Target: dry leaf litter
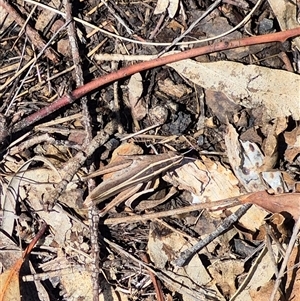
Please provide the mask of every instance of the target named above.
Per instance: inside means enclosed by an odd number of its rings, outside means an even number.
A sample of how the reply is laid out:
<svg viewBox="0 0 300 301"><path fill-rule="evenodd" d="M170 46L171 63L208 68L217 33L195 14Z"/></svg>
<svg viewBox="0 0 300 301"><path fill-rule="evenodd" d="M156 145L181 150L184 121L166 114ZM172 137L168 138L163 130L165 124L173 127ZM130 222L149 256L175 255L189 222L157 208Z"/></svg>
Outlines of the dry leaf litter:
<svg viewBox="0 0 300 301"><path fill-rule="evenodd" d="M62 105L54 111L47 112L48 106L56 100L96 78L139 62L197 47L289 30L300 26L300 1L273 0L197 1L168 0L144 1L10 1L0 0L0 138L1 142L0 223L0 300L68 300L166 300L170 301L217 300L253 301L260 300L296 300L300 292L298 225L300 216L300 78L299 74L300 36L287 41L258 44L213 52L150 69L146 68L99 88L77 100ZM46 115L21 127L15 125L26 117L45 109Z"/></svg>

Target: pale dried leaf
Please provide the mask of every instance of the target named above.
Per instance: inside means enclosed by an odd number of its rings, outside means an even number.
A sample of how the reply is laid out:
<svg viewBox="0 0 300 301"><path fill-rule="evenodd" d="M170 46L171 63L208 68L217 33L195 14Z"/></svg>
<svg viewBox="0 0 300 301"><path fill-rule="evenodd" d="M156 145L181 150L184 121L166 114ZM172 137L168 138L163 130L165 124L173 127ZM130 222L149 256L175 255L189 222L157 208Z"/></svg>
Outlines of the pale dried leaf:
<svg viewBox="0 0 300 301"><path fill-rule="evenodd" d="M65 272L60 274L60 280L61 284L64 288L66 299L72 301L79 300L86 301L93 300L92 281L90 272L86 271L82 271L70 268Z"/></svg>
<svg viewBox="0 0 300 301"><path fill-rule="evenodd" d="M131 76L128 84L128 88L130 97L130 104L133 106L135 106L138 100L141 96L143 91L142 77L140 73L135 73L135 74Z"/></svg>
<svg viewBox="0 0 300 301"><path fill-rule="evenodd" d="M56 204L50 212L44 211L44 207L41 203L41 196L40 192L35 187L31 187L29 193L30 199L30 204L35 212L38 212L39 217L43 219L51 228L55 242L59 244L62 248L66 242L66 233L72 228L72 224L67 214L59 204Z"/></svg>
<svg viewBox="0 0 300 301"><path fill-rule="evenodd" d="M237 185L238 181L230 169L224 167L221 163L213 161L206 157L202 156L202 162L198 160L193 161L178 167L175 171L171 171L162 178L180 189L183 189L191 192L194 197L194 202L216 201L222 199L228 198L240 195L240 191Z"/></svg>
<svg viewBox="0 0 300 301"><path fill-rule="evenodd" d="M299 27L299 24L296 18L297 14L297 10L300 8L297 8L297 3L293 1L283 0L268 0L269 3L276 17L277 22L278 21L282 31ZM300 50L300 37L297 37L293 39L294 44L295 43L299 50Z"/></svg>
<svg viewBox="0 0 300 301"><path fill-rule="evenodd" d="M142 77L140 73L134 73L136 74L132 75L129 81L128 86L129 101L131 109L132 116L137 120L140 120L145 117L146 113L147 113L146 106L144 102L141 97L143 92L143 88Z"/></svg>
<svg viewBox="0 0 300 301"><path fill-rule="evenodd" d="M11 276L11 270L9 269L0 275L0 300L3 301L16 301L21 300L20 290L19 281L19 273L15 273L12 278ZM8 280L9 282L9 286L4 288L3 286ZM11 277L10 279L7 278Z"/></svg>
<svg viewBox="0 0 300 301"><path fill-rule="evenodd" d="M287 118L283 117L284 118L276 118L273 122L273 124L267 124L263 126L263 130L265 131L265 135L267 135L266 139L264 140L262 145L262 149L264 153L264 160L263 165L259 168L262 170L270 170L276 165L278 157L278 135L284 131L287 127Z"/></svg>
<svg viewBox="0 0 300 301"><path fill-rule="evenodd" d="M17 169L16 173L11 179L4 194L4 198L2 206L5 209L3 215L3 221L1 225L1 229L5 230L11 236L14 226L15 214L15 210L16 204L18 197L24 197L23 191L20 188L22 180L31 181L36 183L42 180L39 178L42 174L41 169L38 171L27 171L32 161L39 160L43 162L47 161L47 159L41 157L37 158L38 157L30 159ZM33 173L33 176L28 178L29 173ZM43 181L46 182L48 181L48 178Z"/></svg>
<svg viewBox="0 0 300 301"><path fill-rule="evenodd" d="M244 281L240 284L236 293L232 297L229 301L253 301L251 298L250 291L255 292L259 292L260 288L265 285L270 281L274 274L274 269L271 256L269 251L268 253L266 246L260 254L252 266L247 276ZM275 256L279 253L277 251L274 247L273 251Z"/></svg>
<svg viewBox="0 0 300 301"><path fill-rule="evenodd" d="M2 208L3 216L1 226L0 228L4 230L8 235L11 235L14 228L15 216L15 206L17 194L20 193L19 188L19 177L13 177L9 178L7 175L7 180L9 179L8 186L3 182L0 197L0 208ZM17 173L16 172L22 168L24 161L20 160L20 161L15 160L11 161L8 159L1 163L5 172L9 174L13 172ZM26 167L23 168L26 170Z"/></svg>
<svg viewBox="0 0 300 301"><path fill-rule="evenodd" d="M177 233L171 231L161 225L155 223L151 223L148 244L148 252L151 259L157 268L164 269L165 265L176 259L181 252L192 246L181 236ZM168 274L172 275L173 280L186 286L191 287L195 285L203 286L204 285L208 285L212 279L198 256L194 256L184 268L178 268L175 273L164 271ZM179 291L183 296L183 300L192 300L190 296L181 291ZM212 285L209 289L213 289L217 292L216 286ZM173 289L169 285L169 289ZM223 300L222 296L220 300Z"/></svg>
<svg viewBox="0 0 300 301"><path fill-rule="evenodd" d="M258 301L265 300L269 300L270 297L274 287L275 281L273 280L271 280L259 288L259 290L254 290L250 289L249 292L250 298L251 296L251 301ZM280 294L278 290L275 297L275 300L280 300Z"/></svg>
<svg viewBox="0 0 300 301"><path fill-rule="evenodd" d="M201 156L202 162L198 160L185 164L173 171L168 172L163 178L166 181L177 187L191 192L193 196L193 203L206 202L212 202L228 198L236 197L242 194L238 186L238 181L237 179L230 169L224 167L220 162L215 162L203 156ZM240 220L241 224L249 230L256 231L261 225L268 212L261 208L257 207L251 207L248 211ZM255 183L259 180L260 185L261 183L260 178L255 178ZM236 211L239 207L233 207L231 211ZM215 212L216 215L219 215L219 212ZM236 154L232 154L234 155L239 156Z"/></svg>
<svg viewBox="0 0 300 301"><path fill-rule="evenodd" d="M13 266L16 261L22 256L22 252L20 248L10 239L7 234L4 234L1 230L0 232L0 248L1 250L0 255L0 259L1 267L6 270Z"/></svg>
<svg viewBox="0 0 300 301"><path fill-rule="evenodd" d="M165 12L169 4L169 0L158 0L154 11L155 16L156 14L160 14Z"/></svg>
<svg viewBox="0 0 300 301"><path fill-rule="evenodd" d="M299 103L300 83L300 76L293 73L281 70L276 70L254 65L244 65L240 63L222 61L210 63L201 63L191 60L184 60L167 65L173 68L180 74L196 84L204 88L225 93L230 100L247 108L256 108L261 106L266 120L270 120L279 117L284 117L291 116L296 120L300 120L300 107Z"/></svg>
<svg viewBox="0 0 300 301"><path fill-rule="evenodd" d="M249 209L248 209L247 213L242 216L239 220L239 222L244 228L254 232L258 229L260 228L263 223L265 218L268 214L269 212L258 206L253 206ZM230 209L230 211L235 212L238 208L239 207L234 207Z"/></svg>
<svg viewBox="0 0 300 301"><path fill-rule="evenodd" d="M169 230L163 226L155 223L151 223L149 235L148 246L148 250L150 258L157 268L163 269L167 263L173 261L179 253L187 249L189 244L182 236L177 233L173 232ZM199 266L200 271L196 272L203 273L199 279L194 279L204 285L211 281L210 277L204 268L198 256L196 256L192 259L194 259L192 266Z"/></svg>
<svg viewBox="0 0 300 301"><path fill-rule="evenodd" d="M226 150L229 161L234 173L247 192L253 192L267 189L261 178L260 172L260 168L263 164L264 157L257 145L255 143L239 141L237 133L233 126L229 124L227 127L227 132L225 136L225 142L227 150ZM240 220L240 221L245 227L254 231L260 227L267 212L261 208L252 206ZM231 209L236 210L237 206Z"/></svg>
<svg viewBox="0 0 300 301"><path fill-rule="evenodd" d="M16 191L19 191L19 186L25 185L27 186L28 200L32 208L51 228L54 234L54 238L57 243L62 246L65 244L65 237L66 233L72 226L70 219L60 205L56 204L51 212L45 212L42 204L43 196L47 190L53 189L53 183L56 183L61 179L57 171L50 161L43 157L35 156L24 164L19 170L17 175L12 178ZM42 168L31 170L27 170L33 161L40 161L51 168L50 169ZM19 197L24 198L25 196L19 193Z"/></svg>
<svg viewBox="0 0 300 301"><path fill-rule="evenodd" d="M269 171L267 172L262 172L262 176L265 182L272 188L275 193L281 193L288 192L289 190L283 178L281 171Z"/></svg>
<svg viewBox="0 0 300 301"><path fill-rule="evenodd" d="M179 0L169 0L169 4L168 9L169 16L170 18L174 18L174 16L175 16L178 9L179 4ZM165 2L167 2L166 0Z"/></svg>

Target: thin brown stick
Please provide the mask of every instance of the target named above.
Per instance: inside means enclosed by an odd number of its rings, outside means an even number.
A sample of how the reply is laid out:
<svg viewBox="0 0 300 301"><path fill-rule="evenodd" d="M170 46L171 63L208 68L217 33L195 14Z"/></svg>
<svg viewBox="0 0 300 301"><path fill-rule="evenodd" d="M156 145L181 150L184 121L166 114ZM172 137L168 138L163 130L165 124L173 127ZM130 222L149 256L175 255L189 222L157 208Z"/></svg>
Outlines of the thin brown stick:
<svg viewBox="0 0 300 301"><path fill-rule="evenodd" d="M103 221L103 224L108 225L112 224L127 223L150 220L157 218L161 218L169 216L184 214L190 212L198 210L206 209L210 209L210 211L215 211L220 210L231 207L245 204L249 203L254 204L261 207L270 212L281 212L285 211L290 213L295 220L299 218L300 214L299 202L298 202L300 195L299 193L287 193L271 195L264 191L258 191L226 199L213 202L201 203L188 206L176 209L166 211L140 215L133 215L124 217L110 218Z"/></svg>
<svg viewBox="0 0 300 301"><path fill-rule="evenodd" d="M160 282L157 279L155 275L151 270L151 269L146 268L148 271L149 275L154 287L156 293L157 301L164 301L164 296L162 291ZM144 253L141 253L140 256L142 260L143 261L148 264L150 263L149 259L148 254Z"/></svg>
<svg viewBox="0 0 300 301"><path fill-rule="evenodd" d="M89 225L91 245L91 256L93 261L91 265L92 269L92 281L93 297L93 301L99 301L99 275L100 271L99 264L99 256L100 250L98 240L98 227L99 217L96 213L97 211L94 205L89 208L88 215ZM75 68L75 75L76 87L84 85L83 71L81 65L82 62L80 57L75 25L72 19L72 5L68 0L64 0L64 4L66 12L66 22L70 22L67 29L72 57ZM87 104L88 101L86 96L81 98L82 116L82 124L83 124L86 136L85 136L83 148L84 148L90 144L92 140L92 135L91 120ZM94 179L89 179L88 184L89 192L94 189L95 185ZM93 171L93 163L89 161L89 172Z"/></svg>
<svg viewBox="0 0 300 301"><path fill-rule="evenodd" d="M135 223L133 222L152 220L156 218L163 218L163 217L179 215L190 212L205 209L210 209L214 208L214 211L223 209L243 204L237 197L235 198L226 199L214 202L202 203L165 211L146 214L140 215L132 215L124 217L108 218L103 221L103 224L108 225L114 225L122 223Z"/></svg>
<svg viewBox="0 0 300 301"><path fill-rule="evenodd" d="M30 40L35 46L35 47L41 51L46 47L46 43L45 42L40 36L36 30L29 25L27 24L25 27L25 31L28 36ZM4 8L7 12L14 20L21 28L23 26L25 22L21 16L8 2L4 0L0 0L0 6ZM54 50L50 47L49 47L44 50L45 56L51 60L54 64L58 64L59 60L57 55Z"/></svg>

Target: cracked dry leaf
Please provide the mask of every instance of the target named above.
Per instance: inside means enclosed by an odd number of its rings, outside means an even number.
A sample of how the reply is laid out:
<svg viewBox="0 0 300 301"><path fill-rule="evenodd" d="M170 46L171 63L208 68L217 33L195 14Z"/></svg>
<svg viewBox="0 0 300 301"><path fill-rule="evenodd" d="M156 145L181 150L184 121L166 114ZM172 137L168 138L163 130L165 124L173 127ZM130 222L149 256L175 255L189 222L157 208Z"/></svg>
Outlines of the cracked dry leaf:
<svg viewBox="0 0 300 301"><path fill-rule="evenodd" d="M230 301L247 301L262 300L266 299L252 299L252 297L255 293L259 293L261 288L267 286L274 274L273 256L272 258L271 253L273 251L275 258L278 256L278 251L276 246L272 246L272 250L268 251L266 246L261 252L255 261L252 265L250 270L243 282L238 285L238 288L234 295L230 299Z"/></svg>
<svg viewBox="0 0 300 301"><path fill-rule="evenodd" d="M230 169L226 168L219 162L215 162L206 157L202 156L201 158L202 162L200 160L196 160L183 165L177 168L173 171L168 172L163 178L165 181L169 182L180 189L183 189L191 192L194 198L194 203L209 201L211 202L240 195L240 191L237 185L238 181Z"/></svg>
<svg viewBox="0 0 300 301"><path fill-rule="evenodd" d="M213 290L217 293L218 291L215 285L211 283L212 279L203 264L199 256L193 256L188 265L182 268L178 268L175 272L167 271L165 270L165 266L179 256L179 253L191 246L181 235L170 230L162 225L152 222L150 225L148 244L148 252L150 257L156 268L161 269L175 282L180 283L189 288L193 288L196 286L206 286ZM182 295L184 301L191 301L195 300L195 297L191 297L186 291L186 293L182 290L179 291ZM172 289L172 285L165 283L171 291ZM218 294L219 300L225 300Z"/></svg>
<svg viewBox="0 0 300 301"><path fill-rule="evenodd" d="M224 61L205 63L197 62L189 59L169 64L167 65L174 69L181 75L198 85L206 89L223 92L233 102L248 108L254 108L261 107L264 119L268 121L277 117L286 117L291 116L296 120L300 120L300 106L299 102L300 88L300 76L290 72L252 65L245 65L240 63Z"/></svg>

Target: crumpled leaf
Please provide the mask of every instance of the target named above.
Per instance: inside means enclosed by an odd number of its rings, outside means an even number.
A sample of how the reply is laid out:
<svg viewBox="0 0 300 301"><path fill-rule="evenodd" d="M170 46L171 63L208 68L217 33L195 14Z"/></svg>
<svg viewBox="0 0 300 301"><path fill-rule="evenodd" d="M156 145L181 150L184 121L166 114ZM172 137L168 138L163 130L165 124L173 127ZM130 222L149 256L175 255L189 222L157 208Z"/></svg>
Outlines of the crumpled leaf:
<svg viewBox="0 0 300 301"><path fill-rule="evenodd" d="M296 120L300 120L300 108L299 104L300 82L300 76L290 72L252 65L245 65L240 63L223 61L208 63L202 63L191 60L184 60L167 65L174 69L180 74L196 84L206 89L223 92L231 101L247 108L256 108L261 106L263 112L263 116L267 121L279 117L284 117L291 116Z"/></svg>
<svg viewBox="0 0 300 301"><path fill-rule="evenodd" d="M286 145L287 143L287 148L284 155L285 155L285 159L291 163L300 153L300 126L298 126L290 132L286 132L283 134L285 139Z"/></svg>
<svg viewBox="0 0 300 301"><path fill-rule="evenodd" d="M230 170L225 168L221 163L213 161L206 157L202 156L202 160L197 160L184 164L181 166L163 176L164 180L171 183L180 189L183 189L191 192L194 198L194 203L209 201L213 202L222 199L233 197L239 195L240 191L237 185L238 183L236 178Z"/></svg>
<svg viewBox="0 0 300 301"><path fill-rule="evenodd" d="M236 176L248 192L252 192L260 190L264 190L266 188L260 177L260 171L259 169L262 165L264 160L264 156L256 144L248 141L245 142L239 141L237 132L233 126L230 123L227 127L227 132L225 136L226 151L231 166Z"/></svg>

